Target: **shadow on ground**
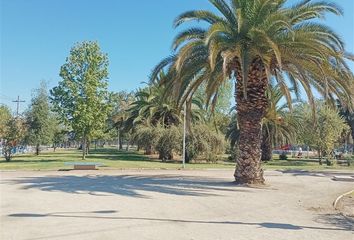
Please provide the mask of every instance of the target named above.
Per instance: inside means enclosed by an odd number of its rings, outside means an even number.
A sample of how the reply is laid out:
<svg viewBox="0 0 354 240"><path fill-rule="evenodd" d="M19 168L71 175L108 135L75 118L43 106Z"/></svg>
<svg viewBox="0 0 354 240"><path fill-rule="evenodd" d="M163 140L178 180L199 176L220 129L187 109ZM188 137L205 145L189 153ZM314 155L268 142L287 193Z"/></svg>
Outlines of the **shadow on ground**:
<svg viewBox="0 0 354 240"><path fill-rule="evenodd" d="M90 159L100 159L104 158L105 160L118 161L122 160L127 161L148 161L150 160L147 156L139 154L135 152L123 151L119 151L115 149L99 149L95 150L92 150L90 154L89 154L87 158Z"/></svg>
<svg viewBox="0 0 354 240"><path fill-rule="evenodd" d="M349 170L345 172L335 171L316 171L298 170L285 170L279 172L290 174L294 176L309 176L320 177L324 177L343 176L354 176L354 172L348 169Z"/></svg>
<svg viewBox="0 0 354 240"><path fill-rule="evenodd" d="M42 159L43 160L38 159L32 160L20 160L16 159L18 160L12 160L8 162L4 161L0 161L0 164L18 163L43 163L58 162L58 160Z"/></svg>
<svg viewBox="0 0 354 240"><path fill-rule="evenodd" d="M266 166L284 166L282 167L287 166L307 166L308 164L308 162L302 161L288 160L290 161L280 160L275 160L277 161L273 161L265 163Z"/></svg>
<svg viewBox="0 0 354 240"><path fill-rule="evenodd" d="M213 179L204 179L199 177L162 175L150 176L122 175L115 176L97 175L75 176L69 175L67 176L29 177L12 180L6 183L15 184L22 184L24 189L30 189L35 188L44 191L56 191L79 194L87 194L99 196L106 196L112 194L134 197L147 198L146 192L155 192L173 195L206 196L221 195L223 191L231 191L248 192L252 189L236 185L232 182L224 182Z"/></svg>
<svg viewBox="0 0 354 240"><path fill-rule="evenodd" d="M10 217L18 217L22 218L26 217L31 218L43 218L47 217L62 218L81 218L85 219L110 220L132 220L141 221L164 222L180 223L199 224L210 224L241 225L256 226L262 228L274 229L291 230L313 229L314 230L336 230L349 231L353 230L352 223L342 219L340 219L339 215L331 215L327 214L320 217L321 221L317 221L328 225L332 225L332 227L309 226L289 224L290 223L264 222L252 222L230 221L197 220L185 219L162 218L146 217L119 216L116 210L102 210L101 211L83 212L56 212L43 214L29 213L19 213L7 215Z"/></svg>
<svg viewBox="0 0 354 240"><path fill-rule="evenodd" d="M354 218L343 216L344 215L337 213L339 214L323 214L318 216L315 220L316 222L324 224L333 225L340 228L348 230L354 231Z"/></svg>

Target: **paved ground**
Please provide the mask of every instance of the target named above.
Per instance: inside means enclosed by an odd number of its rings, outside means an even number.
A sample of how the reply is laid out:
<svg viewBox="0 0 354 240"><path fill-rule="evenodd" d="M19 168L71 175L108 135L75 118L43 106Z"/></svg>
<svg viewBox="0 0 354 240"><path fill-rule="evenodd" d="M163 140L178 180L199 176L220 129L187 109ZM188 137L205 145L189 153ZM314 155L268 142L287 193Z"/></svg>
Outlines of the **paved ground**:
<svg viewBox="0 0 354 240"><path fill-rule="evenodd" d="M245 240L259 239L266 240L280 239L353 240L353 222L333 211L331 205L334 199L340 194L354 188L354 182L330 180L333 173L279 172L266 172L269 187L257 188L236 186L231 182L232 170L185 171L94 171L80 172L76 171L64 172L0 172L1 176L0 192L1 196L1 232L0 239L7 240L43 240L59 239L72 240L83 239L87 240L146 239L193 239L197 240L208 239L230 239ZM346 175L354 175L352 173L340 173Z"/></svg>

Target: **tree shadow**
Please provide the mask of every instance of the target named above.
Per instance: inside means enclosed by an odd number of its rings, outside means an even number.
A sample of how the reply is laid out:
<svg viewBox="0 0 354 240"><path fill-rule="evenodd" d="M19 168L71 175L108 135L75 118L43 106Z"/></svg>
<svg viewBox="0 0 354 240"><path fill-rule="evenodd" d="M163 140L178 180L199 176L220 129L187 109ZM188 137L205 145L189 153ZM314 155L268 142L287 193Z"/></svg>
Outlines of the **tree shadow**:
<svg viewBox="0 0 354 240"><path fill-rule="evenodd" d="M296 225L287 223L267 222L253 222L231 221L223 221L203 220L181 219L167 218L145 217L119 216L115 210L101 210L103 211L81 212L57 212L40 214L32 213L19 213L7 215L10 217L26 218L42 218L46 217L59 218L77 218L103 220L123 220L127 221L132 220L146 221L161 222L182 223L197 224L204 224L241 225L256 226L260 228L276 229L287 230L291 230L295 231L304 229L323 230L336 230L349 231L353 230L349 225L349 223L338 222L337 219L332 219L329 221L335 221L335 227L326 227L314 226ZM327 221L325 223L329 223Z"/></svg>
<svg viewBox="0 0 354 240"><path fill-rule="evenodd" d="M337 213L339 214L323 214L317 217L316 217L315 221L319 223L330 225L332 225L336 227L352 231L354 231L354 218L343 216L344 215Z"/></svg>
<svg viewBox="0 0 354 240"><path fill-rule="evenodd" d="M58 160L42 159L44 160L37 159L35 160L12 160L8 162L4 161L0 161L0 164L7 163L43 163L58 162Z"/></svg>
<svg viewBox="0 0 354 240"><path fill-rule="evenodd" d="M282 160L275 160L277 161L273 161L265 163L265 165L270 166L285 166L283 167L288 166L307 166L308 164L307 162L301 161L296 161L290 160L286 161Z"/></svg>
<svg viewBox="0 0 354 240"><path fill-rule="evenodd" d="M349 169L348 168L348 172L329 171L316 171L298 170L283 170L279 172L290 174L294 176L307 176L322 177L326 177L341 176L345 176L349 177L350 176L354 176L354 173Z"/></svg>
<svg viewBox="0 0 354 240"><path fill-rule="evenodd" d="M142 192L155 192L173 195L202 196L213 196L220 195L226 191L234 191L247 192L251 190L241 186L237 186L232 182L221 182L214 179L204 179L199 177L185 176L159 175L151 176L121 175L116 176L98 175L77 176L70 175L66 176L32 177L21 178L17 180L12 180L7 183L14 184L23 184L23 189L28 189L35 188L44 191L55 191L78 194L88 194L98 196L105 196L113 194L132 197L145 198L149 197Z"/></svg>
<svg viewBox="0 0 354 240"><path fill-rule="evenodd" d="M148 157L135 152L123 151L119 151L115 149L96 149L98 150L94 150L90 151L90 153L87 157L87 159L100 159L104 158L105 160L120 161L147 161L151 160Z"/></svg>

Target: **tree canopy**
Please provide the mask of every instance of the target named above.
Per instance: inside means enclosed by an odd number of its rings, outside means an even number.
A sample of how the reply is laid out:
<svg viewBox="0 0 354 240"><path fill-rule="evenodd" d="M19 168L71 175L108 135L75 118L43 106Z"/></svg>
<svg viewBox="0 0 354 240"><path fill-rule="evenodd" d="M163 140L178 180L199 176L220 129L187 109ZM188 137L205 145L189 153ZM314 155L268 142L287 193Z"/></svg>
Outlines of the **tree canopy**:
<svg viewBox="0 0 354 240"><path fill-rule="evenodd" d="M72 128L78 138L82 139L83 157L84 159L86 154L87 142L100 132L104 127L110 107L109 100L110 95L107 89L108 69L108 58L106 54L102 53L100 48L97 42L84 42L76 44L71 50L65 64L61 67L60 74L61 80L58 86L53 88L51 92L54 109L58 114L63 122Z"/></svg>
<svg viewBox="0 0 354 240"><path fill-rule="evenodd" d="M41 82L40 88L35 90L29 109L26 113L26 121L28 128L27 139L28 143L32 144L36 146L36 154L38 155L40 151L40 145L48 144L52 142L54 132L54 128L55 120L53 115L51 112L49 101L48 90L45 82Z"/></svg>

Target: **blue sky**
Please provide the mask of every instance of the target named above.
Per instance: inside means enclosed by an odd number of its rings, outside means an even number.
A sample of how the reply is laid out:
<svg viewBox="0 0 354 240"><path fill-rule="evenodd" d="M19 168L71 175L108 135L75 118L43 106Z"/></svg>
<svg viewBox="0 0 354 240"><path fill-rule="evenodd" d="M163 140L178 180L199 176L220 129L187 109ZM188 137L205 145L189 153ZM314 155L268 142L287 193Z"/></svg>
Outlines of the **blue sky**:
<svg viewBox="0 0 354 240"><path fill-rule="evenodd" d="M28 102L20 108L23 110L30 100L32 90L38 87L41 80L49 81L49 87L55 86L60 79L59 70L74 43L86 40L93 40L98 41L103 51L108 53L110 61L110 90L114 91L135 89L145 81L151 70L160 59L171 53L171 43L173 38L178 31L172 28L173 19L183 11L195 9L211 9L210 4L205 0L133 0L129 1L117 0L0 0L1 51L0 58L1 63L0 84L0 103L8 105L14 109L16 105L12 102L18 95ZM327 16L326 22L341 35L346 43L348 51L354 52L354 0L333 0L344 9L345 13L344 17Z"/></svg>

